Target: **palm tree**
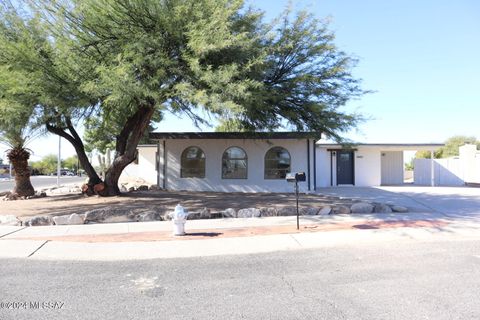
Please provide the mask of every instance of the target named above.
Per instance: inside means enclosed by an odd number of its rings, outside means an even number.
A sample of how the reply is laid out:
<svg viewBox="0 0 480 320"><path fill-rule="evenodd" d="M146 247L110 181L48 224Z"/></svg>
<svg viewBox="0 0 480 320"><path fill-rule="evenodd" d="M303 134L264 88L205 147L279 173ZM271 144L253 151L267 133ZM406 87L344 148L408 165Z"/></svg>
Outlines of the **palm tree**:
<svg viewBox="0 0 480 320"><path fill-rule="evenodd" d="M18 123L5 123L4 121L0 121L0 142L1 142L9 147L7 151L7 158L12 165L15 177L15 184L11 194L11 198L31 196L35 194L35 190L30 181L30 169L28 165L28 159L29 161L31 151L26 148L28 141L35 136L35 131L29 128L28 124L22 125Z"/></svg>

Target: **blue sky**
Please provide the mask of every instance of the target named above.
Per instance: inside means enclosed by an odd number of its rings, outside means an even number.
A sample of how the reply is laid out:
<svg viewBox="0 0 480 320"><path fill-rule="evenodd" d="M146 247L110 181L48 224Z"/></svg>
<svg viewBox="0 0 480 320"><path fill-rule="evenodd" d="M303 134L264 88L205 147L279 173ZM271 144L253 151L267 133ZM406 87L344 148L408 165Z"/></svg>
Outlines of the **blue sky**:
<svg viewBox="0 0 480 320"><path fill-rule="evenodd" d="M355 76L363 79L363 88L376 91L346 105L344 110L361 112L373 118L346 135L351 139L361 142L443 142L446 138L458 134L480 136L479 124L480 120L480 1L408 0L401 1L369 0L331 0L301 1L291 1L293 9L306 9L320 18L330 17L330 29L336 33L336 45L342 50L358 58L359 62L354 71ZM289 2L285 0L249 0L250 4L265 11L267 20L277 16ZM197 131L188 119L179 119L173 116L168 116L158 127L158 131ZM56 137L46 137L32 143L30 147L35 153L34 158L53 152L55 148L48 148L58 142ZM75 153L70 146L64 148L65 157ZM64 146L69 144L64 140Z"/></svg>

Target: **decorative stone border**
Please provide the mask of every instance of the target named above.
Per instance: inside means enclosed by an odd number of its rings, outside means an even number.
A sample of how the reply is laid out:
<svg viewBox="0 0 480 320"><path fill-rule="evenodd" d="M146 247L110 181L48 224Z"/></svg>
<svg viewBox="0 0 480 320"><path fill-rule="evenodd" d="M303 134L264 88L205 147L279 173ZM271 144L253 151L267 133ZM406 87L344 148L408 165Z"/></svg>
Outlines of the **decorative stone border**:
<svg viewBox="0 0 480 320"><path fill-rule="evenodd" d="M42 215L33 217L24 222L24 226L63 225L98 223L133 222L156 221L164 221L171 220L171 215L173 211L165 207L126 208L122 207L104 207L91 210L81 213L75 213L67 215L57 216ZM277 216L296 216L296 207L290 206L273 206L275 207L243 208L238 210L233 208L228 208L222 211L213 211L208 208L204 208L200 210L189 212L188 220L201 219L230 218L253 218ZM330 205L315 207L300 207L299 210L300 215L307 216L341 214L360 214L383 213L404 213L409 211L406 207L382 203L358 202L349 205ZM21 221L14 216L0 216L0 225L21 225Z"/></svg>

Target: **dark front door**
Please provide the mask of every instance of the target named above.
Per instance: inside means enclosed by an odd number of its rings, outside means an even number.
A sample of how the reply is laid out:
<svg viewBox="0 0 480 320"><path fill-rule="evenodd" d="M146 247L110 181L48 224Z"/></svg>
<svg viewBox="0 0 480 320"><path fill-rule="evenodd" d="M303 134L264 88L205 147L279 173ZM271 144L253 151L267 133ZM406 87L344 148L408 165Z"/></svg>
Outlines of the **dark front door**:
<svg viewBox="0 0 480 320"><path fill-rule="evenodd" d="M337 185L347 184L354 185L354 155L353 151L337 151Z"/></svg>

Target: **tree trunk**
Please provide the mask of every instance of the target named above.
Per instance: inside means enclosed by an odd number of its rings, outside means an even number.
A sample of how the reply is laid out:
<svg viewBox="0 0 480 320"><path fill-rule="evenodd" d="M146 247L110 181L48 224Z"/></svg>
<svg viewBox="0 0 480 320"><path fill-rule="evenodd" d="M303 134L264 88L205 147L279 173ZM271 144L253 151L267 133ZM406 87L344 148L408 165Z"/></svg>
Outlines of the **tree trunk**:
<svg viewBox="0 0 480 320"><path fill-rule="evenodd" d="M93 167L90 162L86 154L84 145L80 137L73 126L73 125L68 117L66 120L68 130L70 131L70 134L65 131L64 129L47 123L46 127L49 132L56 134L64 138L71 143L75 150L77 154L80 165L85 171L89 179L88 183L89 187L93 190L93 186L102 182L102 181Z"/></svg>
<svg viewBox="0 0 480 320"><path fill-rule="evenodd" d="M15 147L8 152L7 156L15 172L15 185L12 192L13 195L22 196L34 196L35 192L30 180L30 171L28 167L28 161L30 154L27 150L22 147Z"/></svg>
<svg viewBox="0 0 480 320"><path fill-rule="evenodd" d="M139 106L138 111L128 119L121 132L117 137L115 158L112 163L112 165L108 168L105 176L104 187L105 187L99 194L103 196L113 196L121 194L118 184L120 176L125 167L134 161L137 156L137 146L149 124L154 112L154 102L150 101L148 104Z"/></svg>

